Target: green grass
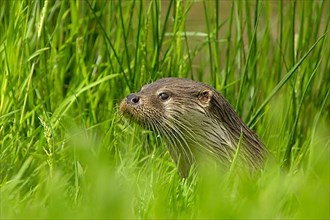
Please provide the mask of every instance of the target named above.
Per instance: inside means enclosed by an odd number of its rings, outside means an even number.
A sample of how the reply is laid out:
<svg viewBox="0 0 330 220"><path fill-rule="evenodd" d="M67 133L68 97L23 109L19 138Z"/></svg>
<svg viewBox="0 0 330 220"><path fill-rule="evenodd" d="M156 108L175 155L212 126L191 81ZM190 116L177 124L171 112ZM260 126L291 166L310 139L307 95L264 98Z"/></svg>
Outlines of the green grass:
<svg viewBox="0 0 330 220"><path fill-rule="evenodd" d="M221 218L330 218L329 205L330 87L330 41L329 36L330 6L328 1L148 1L4 1L0 2L0 185L0 219L28 218ZM239 170L223 171L218 167L202 167L185 180L181 179L160 138L123 119L118 113L118 104L126 95L137 90L143 85L165 76L187 77L210 84L225 95L245 122L253 128L268 148L270 155L264 169L251 176Z"/></svg>

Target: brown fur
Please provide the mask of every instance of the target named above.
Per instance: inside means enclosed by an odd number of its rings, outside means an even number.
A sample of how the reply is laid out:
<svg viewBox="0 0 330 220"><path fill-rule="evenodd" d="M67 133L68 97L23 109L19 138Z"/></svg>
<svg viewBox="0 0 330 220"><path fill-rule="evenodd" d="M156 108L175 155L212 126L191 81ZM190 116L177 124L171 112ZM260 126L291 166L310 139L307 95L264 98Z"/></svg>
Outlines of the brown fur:
<svg viewBox="0 0 330 220"><path fill-rule="evenodd" d="M221 94L211 87L205 84L188 79L174 78L163 78L151 84L145 85L138 93L132 94L127 97L121 102L120 109L124 116L128 116L143 127L155 131L164 137L167 143L169 152L179 168L180 173L183 177L187 176L192 165L200 155L209 155L217 159L226 165L230 165L241 137L242 137L240 150L241 158L252 167L258 167L262 160L266 151L263 145L254 132L249 129L238 116L232 107L228 102Z"/></svg>

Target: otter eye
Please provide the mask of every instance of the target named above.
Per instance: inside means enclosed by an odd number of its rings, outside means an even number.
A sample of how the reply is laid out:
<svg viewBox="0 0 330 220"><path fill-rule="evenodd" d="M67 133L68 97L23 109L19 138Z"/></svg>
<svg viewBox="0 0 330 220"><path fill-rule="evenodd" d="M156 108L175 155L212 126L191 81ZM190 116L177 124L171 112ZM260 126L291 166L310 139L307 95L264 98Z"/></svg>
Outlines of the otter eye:
<svg viewBox="0 0 330 220"><path fill-rule="evenodd" d="M164 101L168 99L169 98L169 94L162 92L164 93L160 93L159 96L159 98Z"/></svg>

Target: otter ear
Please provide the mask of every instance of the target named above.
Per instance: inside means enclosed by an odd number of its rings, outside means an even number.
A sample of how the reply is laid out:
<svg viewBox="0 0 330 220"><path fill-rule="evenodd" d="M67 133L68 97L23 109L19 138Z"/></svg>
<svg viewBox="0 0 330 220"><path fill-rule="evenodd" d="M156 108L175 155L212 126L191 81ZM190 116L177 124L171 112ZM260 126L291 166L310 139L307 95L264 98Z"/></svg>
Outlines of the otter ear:
<svg viewBox="0 0 330 220"><path fill-rule="evenodd" d="M212 91L207 89L205 90L200 91L199 96L198 94L198 98L201 103L204 107L208 106L212 96Z"/></svg>

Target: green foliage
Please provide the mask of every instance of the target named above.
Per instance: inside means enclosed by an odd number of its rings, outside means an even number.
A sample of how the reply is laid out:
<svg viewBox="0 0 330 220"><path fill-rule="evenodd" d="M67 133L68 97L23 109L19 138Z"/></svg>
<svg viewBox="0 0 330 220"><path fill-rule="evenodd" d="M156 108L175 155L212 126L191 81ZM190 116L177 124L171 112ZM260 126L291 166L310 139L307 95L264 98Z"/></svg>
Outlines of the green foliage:
<svg viewBox="0 0 330 220"><path fill-rule="evenodd" d="M159 1L92 1L24 1L0 1L0 16L0 215L1 219L26 218L196 218L330 218L329 205L330 85L329 1L323 1ZM142 85L165 76L187 77L210 84L220 91L233 105L243 120L256 131L269 150L269 158L264 169L252 175L239 170L222 171L220 167L202 166L185 180L181 179L162 142L159 137L124 120L118 113L118 104L126 95L139 89Z"/></svg>

